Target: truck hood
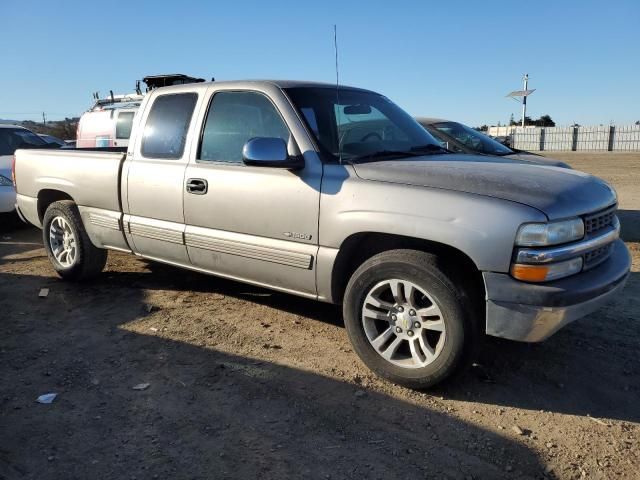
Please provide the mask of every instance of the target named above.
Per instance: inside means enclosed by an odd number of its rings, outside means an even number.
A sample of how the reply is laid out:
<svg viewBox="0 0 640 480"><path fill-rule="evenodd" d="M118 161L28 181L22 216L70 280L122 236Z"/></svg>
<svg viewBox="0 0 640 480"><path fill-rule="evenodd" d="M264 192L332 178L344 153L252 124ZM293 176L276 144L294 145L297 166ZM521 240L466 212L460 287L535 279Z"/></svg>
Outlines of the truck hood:
<svg viewBox="0 0 640 480"><path fill-rule="evenodd" d="M560 167L567 168L572 168L568 164L562 161L555 159L525 152L517 152L510 155L506 155L505 158L516 160L520 160L529 163Z"/></svg>
<svg viewBox="0 0 640 480"><path fill-rule="evenodd" d="M368 180L444 189L475 194L521 203L535 208L543 212L551 220L589 213L608 207L616 202L616 193L603 180L585 173L565 168L530 163L526 161L500 157L448 154L446 155L434 155L396 160L357 163L353 165L358 177Z"/></svg>

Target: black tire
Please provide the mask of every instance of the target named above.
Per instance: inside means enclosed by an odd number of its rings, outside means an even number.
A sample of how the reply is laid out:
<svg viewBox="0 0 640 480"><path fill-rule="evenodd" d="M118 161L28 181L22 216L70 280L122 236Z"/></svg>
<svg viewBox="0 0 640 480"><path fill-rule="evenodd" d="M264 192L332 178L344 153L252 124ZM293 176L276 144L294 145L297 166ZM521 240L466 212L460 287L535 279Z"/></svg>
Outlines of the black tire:
<svg viewBox="0 0 640 480"><path fill-rule="evenodd" d="M94 246L89 238L85 229L77 206L70 200L53 202L46 210L43 220L43 242L50 261L58 275L64 279L74 281L86 280L96 277L104 268L107 258L107 251ZM53 252L50 237L51 222L57 217L62 217L69 225L76 240L76 250L75 261L69 266L62 265L56 258Z"/></svg>
<svg viewBox="0 0 640 480"><path fill-rule="evenodd" d="M415 250L392 250L378 254L364 262L353 274L346 288L343 305L343 313L346 329L355 351L369 368L382 377L402 386L415 389L424 389L435 385L450 377L469 361L478 337L477 324L474 320L473 302L462 281L455 279L456 274L440 264L439 258L435 255ZM367 337L363 323L362 312L367 295L376 285L390 279L400 279L415 284L430 296L440 309L446 332L438 354L432 362L425 365L412 368L399 366L384 358L376 351Z"/></svg>

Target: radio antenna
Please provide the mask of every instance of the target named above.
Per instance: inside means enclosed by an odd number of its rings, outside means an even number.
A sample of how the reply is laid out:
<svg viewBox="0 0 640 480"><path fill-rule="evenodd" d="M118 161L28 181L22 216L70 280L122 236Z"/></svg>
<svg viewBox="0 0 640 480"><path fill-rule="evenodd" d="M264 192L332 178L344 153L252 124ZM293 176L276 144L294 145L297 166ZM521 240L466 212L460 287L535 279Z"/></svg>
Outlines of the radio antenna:
<svg viewBox="0 0 640 480"><path fill-rule="evenodd" d="M336 114L337 112L337 108L339 108L339 71L338 54L337 31L337 27L334 23L334 39L335 61L336 85ZM339 120L336 116L336 122L338 137L338 149L339 163L342 164L341 147L341 135L339 131Z"/></svg>

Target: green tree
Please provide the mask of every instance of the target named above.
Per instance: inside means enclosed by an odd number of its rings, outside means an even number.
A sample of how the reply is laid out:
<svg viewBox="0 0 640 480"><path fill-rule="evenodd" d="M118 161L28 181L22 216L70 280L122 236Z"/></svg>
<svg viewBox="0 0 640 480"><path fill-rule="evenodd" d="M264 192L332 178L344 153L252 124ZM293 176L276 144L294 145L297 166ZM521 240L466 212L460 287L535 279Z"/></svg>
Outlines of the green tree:
<svg viewBox="0 0 640 480"><path fill-rule="evenodd" d="M553 127L556 125L555 123L549 115L544 115L534 122L535 126L549 127Z"/></svg>
<svg viewBox="0 0 640 480"><path fill-rule="evenodd" d="M535 120L528 116L525 116L525 126L553 127L556 125L552 118L548 115L543 115ZM512 114L510 121L510 125L515 126L521 125L521 121L515 121Z"/></svg>
<svg viewBox="0 0 640 480"><path fill-rule="evenodd" d="M532 118L528 116L525 116L525 126L534 124L534 120L532 120ZM512 118L509 125L512 126L520 126L521 124L521 120L516 121Z"/></svg>
<svg viewBox="0 0 640 480"><path fill-rule="evenodd" d="M76 132L79 118L66 118L63 120L53 121L49 121L45 124L29 121L22 122L22 125L27 128L36 133L42 134L46 134L54 136L64 140L72 140L76 139Z"/></svg>

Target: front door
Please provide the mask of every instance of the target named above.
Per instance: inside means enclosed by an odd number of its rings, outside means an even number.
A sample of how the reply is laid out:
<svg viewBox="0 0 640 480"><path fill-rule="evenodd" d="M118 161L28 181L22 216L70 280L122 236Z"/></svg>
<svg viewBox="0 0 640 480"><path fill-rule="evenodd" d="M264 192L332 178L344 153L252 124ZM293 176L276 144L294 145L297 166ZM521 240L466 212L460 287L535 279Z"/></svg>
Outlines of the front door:
<svg viewBox="0 0 640 480"><path fill-rule="evenodd" d="M190 260L194 266L221 275L315 297L315 263L318 246L318 214L322 166L292 108L280 90L268 92L217 90L213 86L207 114L202 119L200 147L186 169L184 210L186 223L185 240ZM285 169L244 165L242 161L242 147L248 140L256 137L278 137L288 142L290 154L297 155L307 150L304 169L294 171Z"/></svg>
<svg viewBox="0 0 640 480"><path fill-rule="evenodd" d="M125 231L135 253L143 256L181 265L190 265L184 243L183 184L185 171L191 145L189 141L191 120L198 100L198 94L191 92L157 95L153 100L149 111L144 114L140 122L136 145L128 150L131 155L126 163L126 200L128 211L124 218Z"/></svg>

